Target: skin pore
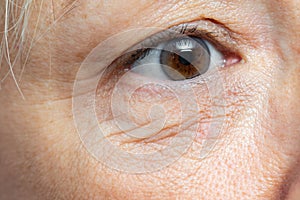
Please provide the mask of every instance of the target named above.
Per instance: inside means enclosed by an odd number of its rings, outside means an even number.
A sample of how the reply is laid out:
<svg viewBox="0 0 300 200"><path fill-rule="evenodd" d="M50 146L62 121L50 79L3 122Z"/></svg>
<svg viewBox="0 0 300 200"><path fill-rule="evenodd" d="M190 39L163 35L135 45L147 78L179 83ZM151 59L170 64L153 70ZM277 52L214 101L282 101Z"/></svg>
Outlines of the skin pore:
<svg viewBox="0 0 300 200"><path fill-rule="evenodd" d="M24 55L30 53L24 69L20 61L13 67L19 86L25 98L23 99L11 74L1 83L0 102L0 199L208 199L291 199L296 196L299 172L300 146L299 113L300 99L300 54L299 43L300 37L299 4L297 0L279 1L256 0L252 1L206 1L202 0L182 1L145 1L131 0L121 4L118 0L105 1L58 1L34 1L27 29L28 33L23 48ZM93 49L100 43L118 33L137 28L156 27L164 29L188 22L198 21L206 19L227 28L234 41L229 48L241 57L242 61L221 70L219 74L223 81L224 93L220 96L212 96L204 85L197 84L194 89L200 112L190 119L189 123L201 123L200 128L196 130L195 142L187 152L175 162L158 171L139 174L127 173L110 168L95 159L82 144L74 123L72 108L72 97L75 78L81 64ZM211 104L211 100L219 97L226 100L223 128L213 151L202 160L198 156L204 136L210 132L204 125L220 120L220 116L213 116L210 110L219 106ZM165 105L171 117L178 116L178 104L171 102L167 93L150 88L135 98L135 111L142 116L144 112L150 110L151 105L145 103L144 98L155 99L157 94L162 95L158 102ZM106 92L114 80L108 80L97 86L96 111L99 121L108 123L109 114L100 107L109 101ZM125 141L130 144L123 148L142 150L152 150L165 142L157 140L146 143L139 141ZM149 37L151 33L131 32L130 40L118 44L120 49L127 49ZM9 69L7 63L3 62L0 69L0 77L3 78ZM122 140L114 126L109 134L116 135L116 141ZM113 59L122 55L115 51L109 54ZM166 139L174 137L166 127ZM2 16L0 22L2 28L4 23ZM130 83L122 87L131 87ZM15 57L13 50L10 56ZM183 101L188 101L189 95Z"/></svg>

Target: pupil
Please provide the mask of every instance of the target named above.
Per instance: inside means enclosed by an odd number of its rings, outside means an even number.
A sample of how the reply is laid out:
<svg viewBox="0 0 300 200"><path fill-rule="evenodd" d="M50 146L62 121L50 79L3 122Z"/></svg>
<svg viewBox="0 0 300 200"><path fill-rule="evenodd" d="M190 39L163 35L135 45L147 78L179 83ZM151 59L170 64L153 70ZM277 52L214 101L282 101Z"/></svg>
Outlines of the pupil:
<svg viewBox="0 0 300 200"><path fill-rule="evenodd" d="M194 56L192 52L193 51L182 51L181 53L180 51L179 58L179 62L183 65L191 65L191 61L192 63L194 59Z"/></svg>

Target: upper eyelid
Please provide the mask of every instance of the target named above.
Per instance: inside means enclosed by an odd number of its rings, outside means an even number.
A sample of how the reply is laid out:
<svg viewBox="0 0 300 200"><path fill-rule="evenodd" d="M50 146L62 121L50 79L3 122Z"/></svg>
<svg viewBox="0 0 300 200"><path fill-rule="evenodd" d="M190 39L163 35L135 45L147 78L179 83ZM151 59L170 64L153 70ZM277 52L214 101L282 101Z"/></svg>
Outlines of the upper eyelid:
<svg viewBox="0 0 300 200"><path fill-rule="evenodd" d="M189 36L200 37L208 41L215 46L215 48L223 54L225 58L232 56L236 56L240 58L240 60L245 60L241 54L239 44L243 42L238 37L240 34L233 31L217 20L205 18L204 19L196 20L175 25L168 28L167 29L157 28L156 27L157 31L149 36L145 39L134 44L126 50L116 59L109 65L121 65L127 66L133 63L140 56L146 51L150 48L156 48L158 44L164 42L169 39L177 35L177 37L182 36Z"/></svg>
<svg viewBox="0 0 300 200"><path fill-rule="evenodd" d="M130 51L133 49L140 49L155 48L158 44L167 40L167 39L171 39L175 37L187 36L191 36L200 37L207 40L217 47L222 53L239 54L239 50L238 46L239 42L238 40L237 33L234 32L221 23L215 20L209 19L201 19L201 20L183 23L178 25L173 26L167 29L161 31L150 36L141 42L135 45L126 52Z"/></svg>

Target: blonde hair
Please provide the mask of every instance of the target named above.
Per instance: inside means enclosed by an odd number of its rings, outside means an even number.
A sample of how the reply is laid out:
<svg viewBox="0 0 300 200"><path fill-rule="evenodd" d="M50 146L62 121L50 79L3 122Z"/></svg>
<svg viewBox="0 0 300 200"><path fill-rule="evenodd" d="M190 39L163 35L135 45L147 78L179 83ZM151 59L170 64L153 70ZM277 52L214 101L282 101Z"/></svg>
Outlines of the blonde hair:
<svg viewBox="0 0 300 200"><path fill-rule="evenodd" d="M12 76L21 94L22 94L20 89L18 86L18 82L15 75L14 71L14 67L18 61L20 61L22 56L23 48L26 38L28 22L30 14L30 8L32 4L32 0L4 0L1 4L5 5L0 5L1 7L0 13L3 15L4 21L1 22L1 33L2 39L1 37L0 56L0 70L3 63L7 64L9 68L8 72L3 76L5 77L0 77L0 87L2 82L6 79L8 75Z"/></svg>
<svg viewBox="0 0 300 200"><path fill-rule="evenodd" d="M78 0L71 0L66 7L64 7L63 11L58 17L52 16L51 20L53 20L49 26L42 32L37 35L37 31L40 20L40 16L43 11L43 5L45 0L41 0L40 2L32 0L0 0L0 36L1 40L0 53L0 75L3 70L1 70L1 66L8 66L8 67L3 77L0 76L0 88L1 90L1 84L9 75L13 78L20 93L23 99L25 99L21 90L18 84L19 81L22 76L24 69L29 57L30 52L35 43L45 35L52 27L56 23L70 11L77 7ZM31 38L27 37L29 21L30 16L33 9L38 10L38 16L35 23L32 25L31 29L34 29L32 33ZM14 68L17 63L21 65L20 76L18 73L18 78L17 80ZM53 1L52 4L53 7Z"/></svg>

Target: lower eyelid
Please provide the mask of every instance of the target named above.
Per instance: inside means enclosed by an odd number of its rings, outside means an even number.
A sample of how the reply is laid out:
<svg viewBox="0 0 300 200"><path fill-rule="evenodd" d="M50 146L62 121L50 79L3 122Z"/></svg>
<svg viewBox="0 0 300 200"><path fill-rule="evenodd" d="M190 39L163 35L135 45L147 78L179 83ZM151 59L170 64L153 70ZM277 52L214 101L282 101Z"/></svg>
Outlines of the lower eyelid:
<svg viewBox="0 0 300 200"><path fill-rule="evenodd" d="M142 139L128 137L130 138L122 137L127 133L122 131L116 127L115 127L114 131L111 131L111 136L118 140L123 144L134 143L155 143L170 139L177 134L176 129L178 132L177 126L181 126L180 119L177 119L180 114L180 104L185 102L175 102L179 100L176 99L173 92L166 90L162 91L160 87L154 84L155 85L144 85L144 87L141 87L136 90L134 95L132 94L119 94L125 98L124 102L129 98L139 104L140 108L137 112L141 112L143 116L143 114L148 113L151 109L153 105L146 101L153 99L160 99L160 102L155 102L160 105L164 104L166 106L167 112L171 118L169 118L165 127L161 131L156 133L152 136L148 138ZM191 118L187 118L185 123L190 123L194 120L197 121L200 119L206 122L210 121L210 106L208 102L210 102L208 93L206 88L198 85L197 91L203 94L200 99L203 100L199 102L207 102L201 105L201 110L195 112ZM122 87L121 91L129 91L125 88L132 88L135 84L129 81L127 84L121 84L120 87ZM136 74L132 73L128 75L128 81L139 78L145 79ZM207 130L197 130L203 135ZM191 134L195 134L194 129L191 132ZM152 105L152 106L144 106L147 104ZM103 126L109 126L104 123ZM137 118L142 121L142 118ZM180 89L184 91L184 88ZM113 119L112 122L117 119ZM118 139L116 138L121 137ZM202 89L199 88L202 87Z"/></svg>
<svg viewBox="0 0 300 200"><path fill-rule="evenodd" d="M243 109L245 104L239 96L245 96L239 92L235 92L235 96L229 97L233 100L228 99L227 105L228 107L227 112L222 115L213 116L212 109L219 106L220 108L224 105L213 105L214 99L223 97L222 94L211 94L205 83L201 84L191 84L190 85L180 84L182 88L176 92L183 94L185 85L187 88L191 87L195 90L194 96L197 100L198 108L191 118L186 118L181 123L200 123L199 127L195 130L195 128L188 129L189 133L194 141L201 143L206 136L210 133L210 126L212 122L223 118L227 120L237 113L239 110ZM134 138L125 135L128 134L115 125L115 119L112 117L100 125L108 134L108 139L111 140L126 150L140 153L147 149L147 152L156 151L161 148L163 149L165 144L168 144L169 141L179 133L176 127L181 125L178 121L170 119L169 124L158 132L157 132L152 136L144 139ZM166 97L172 94L167 91L163 92L155 89L155 86L139 89L136 94L142 101L141 102L133 96L129 94L119 94L125 98L129 96L138 103L141 108L136 112L147 113L151 110L151 106L144 106L143 101L154 99L160 96ZM132 88L136 85L131 80L141 79L141 81L145 80L144 77L137 74L128 72L128 81L125 80L126 84L121 84L120 87L124 88L120 91L131 91L127 88ZM167 97L164 102L168 109L173 112L173 116L180 115L180 110L176 110L174 101L166 101ZM105 95L99 98L99 103L101 104L104 98L111 98ZM103 117L101 112L97 112L97 115L101 115ZM240 88L236 91L244 89ZM190 96L186 96L186 98L190 98ZM227 73L225 70L223 73ZM166 84L164 82L160 84ZM171 85L171 82L167 83ZM179 83L176 83L179 87ZM219 88L219 85L215 86ZM136 130L139 131L138 127Z"/></svg>
<svg viewBox="0 0 300 200"><path fill-rule="evenodd" d="M219 86L215 80L219 78L217 74L212 72L202 83L201 80L189 80L181 82L165 81L155 81L148 79L141 75L127 71L126 74L126 79L122 80L120 87L122 88L119 92L123 91L124 92L119 94L122 96L122 100L128 102L128 99L133 98L132 100L137 102L140 107L137 111L142 113L142 115L149 112L155 103L149 105L151 106L145 106L144 101L150 101L161 96L164 103L168 110L173 113L172 115L175 119L169 119L169 123L161 131L157 132L150 137L141 139L131 137L126 135L126 131L122 131L115 123L116 119L112 116L110 121L102 120L107 122L102 123L103 128L108 130L108 138L118 143L115 145L121 145L125 149L129 148L129 151L143 152L146 147L151 152L164 147L163 145L179 134L178 129L175 128L181 125L181 123L200 123L199 127L196 130L193 126L189 132L196 142L200 142L210 133L210 123L214 120L218 120L223 117L227 118L224 112L224 116L219 115L215 118L212 112L214 99L218 98L222 98L221 94L211 94L207 84L218 87ZM188 100L191 96L184 92L192 87L194 91L194 97L196 98L198 105L198 110L192 114L190 118L186 118L180 123L176 120L176 116L180 115L180 110L178 106L174 107L175 103L167 99L168 96L172 97L172 93L167 90L164 92L157 90L157 85L170 85L174 88L178 88L178 90L173 92L185 95ZM136 80L141 87L137 90L135 95L141 99L139 100L131 94L127 92L132 90L137 84L133 82ZM103 99L111 98L110 96L100 95L98 104L103 104ZM142 82L150 82L155 84L151 86L143 88ZM237 112L239 106L231 105L232 112ZM103 112L99 111L97 115L103 117ZM184 104L188 102L189 100L180 102ZM222 72L225 76L226 69ZM104 84L109 84L110 80ZM114 86L109 90L114 90ZM135 130L139 131L139 127Z"/></svg>

